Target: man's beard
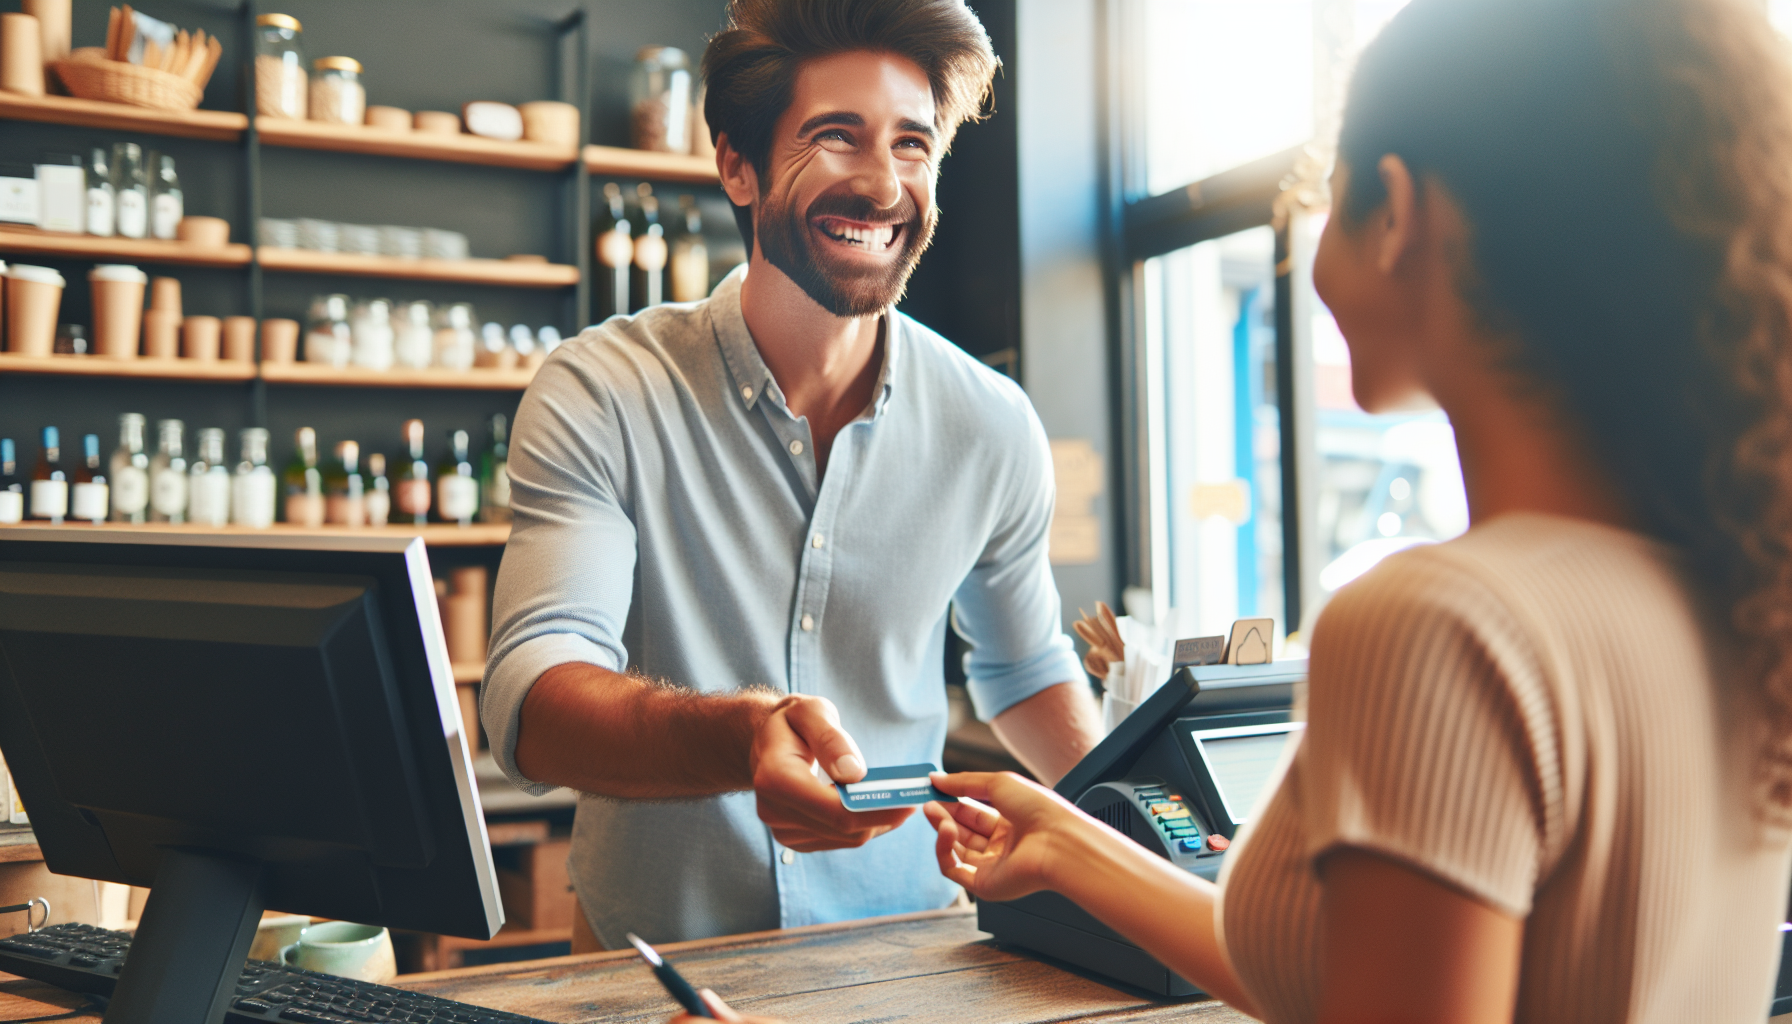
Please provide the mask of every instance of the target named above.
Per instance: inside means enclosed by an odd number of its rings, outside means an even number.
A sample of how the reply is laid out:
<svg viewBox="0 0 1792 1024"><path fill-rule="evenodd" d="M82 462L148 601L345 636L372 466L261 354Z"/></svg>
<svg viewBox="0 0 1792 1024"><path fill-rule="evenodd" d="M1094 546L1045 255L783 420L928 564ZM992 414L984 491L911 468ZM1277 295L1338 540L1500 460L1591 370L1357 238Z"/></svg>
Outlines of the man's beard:
<svg viewBox="0 0 1792 1024"><path fill-rule="evenodd" d="M908 279L931 240L937 220L937 207L931 207L923 219L912 198L905 189L895 210L880 210L866 197L850 194L821 195L803 214L763 196L754 231L764 257L797 284L814 301L835 316L853 318L877 314L901 299ZM817 216L834 216L867 223L899 225L896 258L885 267L863 268L847 266L826 253L818 252L810 245L809 221Z"/></svg>

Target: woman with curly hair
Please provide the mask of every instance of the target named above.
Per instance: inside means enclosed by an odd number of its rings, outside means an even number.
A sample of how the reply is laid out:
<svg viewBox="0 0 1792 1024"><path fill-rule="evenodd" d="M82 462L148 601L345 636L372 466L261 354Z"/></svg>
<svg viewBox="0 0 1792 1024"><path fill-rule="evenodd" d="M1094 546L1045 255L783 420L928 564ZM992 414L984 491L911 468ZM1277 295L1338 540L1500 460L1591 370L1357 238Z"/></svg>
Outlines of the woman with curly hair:
<svg viewBox="0 0 1792 1024"><path fill-rule="evenodd" d="M1039 787L1013 776L939 776L940 788L976 801L929 808L943 871L980 898L1006 899L1049 887L1065 894L1208 991L1268 1021L1762 1021L1769 1004L1787 900L1792 794L1792 67L1758 0L1414 0L1363 53L1348 96L1333 184L1335 207L1318 249L1313 279L1350 346L1355 398L1373 413L1434 401L1451 417L1474 524L1460 539L1395 555L1335 596L1312 632L1305 734L1214 887L1174 869Z"/></svg>

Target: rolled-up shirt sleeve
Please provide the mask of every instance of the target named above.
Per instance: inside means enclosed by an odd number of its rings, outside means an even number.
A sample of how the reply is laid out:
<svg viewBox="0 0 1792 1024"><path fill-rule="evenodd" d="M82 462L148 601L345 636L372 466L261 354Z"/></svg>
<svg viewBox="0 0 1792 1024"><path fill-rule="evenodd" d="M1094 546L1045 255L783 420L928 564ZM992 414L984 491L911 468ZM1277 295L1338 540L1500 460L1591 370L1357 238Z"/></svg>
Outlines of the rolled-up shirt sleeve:
<svg viewBox="0 0 1792 1024"><path fill-rule="evenodd" d="M954 595L953 626L972 648L965 658L968 691L979 718L989 721L1016 704L1058 683L1087 681L1070 640L1062 631L1060 600L1049 562L1048 542L1055 494L1049 443L1029 404L1025 409L1027 433L1015 458L1006 502L982 555Z"/></svg>
<svg viewBox="0 0 1792 1024"><path fill-rule="evenodd" d="M586 663L621 672L629 661L622 638L631 600L636 559L636 528L627 511L623 445L609 394L568 358L552 358L536 375L519 408L510 446L508 467L514 520L495 589L491 643L479 708L496 762L515 784L536 795L554 788L524 777L514 762L520 714L531 687L544 672L563 663Z"/></svg>

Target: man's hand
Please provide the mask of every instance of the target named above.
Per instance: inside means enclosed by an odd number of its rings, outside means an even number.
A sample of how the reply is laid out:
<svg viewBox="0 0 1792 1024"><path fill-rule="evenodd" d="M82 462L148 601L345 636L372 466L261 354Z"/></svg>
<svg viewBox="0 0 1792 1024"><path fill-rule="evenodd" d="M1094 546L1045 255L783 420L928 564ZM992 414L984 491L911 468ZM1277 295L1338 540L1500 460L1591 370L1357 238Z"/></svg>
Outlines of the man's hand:
<svg viewBox="0 0 1792 1024"><path fill-rule="evenodd" d="M902 824L913 812L912 808L872 812L847 811L830 780L846 783L862 780L867 769L857 745L841 727L835 706L825 698L794 694L778 702L756 731L751 751L752 785L757 797L758 816L771 830L778 843L800 853L857 847Z"/></svg>

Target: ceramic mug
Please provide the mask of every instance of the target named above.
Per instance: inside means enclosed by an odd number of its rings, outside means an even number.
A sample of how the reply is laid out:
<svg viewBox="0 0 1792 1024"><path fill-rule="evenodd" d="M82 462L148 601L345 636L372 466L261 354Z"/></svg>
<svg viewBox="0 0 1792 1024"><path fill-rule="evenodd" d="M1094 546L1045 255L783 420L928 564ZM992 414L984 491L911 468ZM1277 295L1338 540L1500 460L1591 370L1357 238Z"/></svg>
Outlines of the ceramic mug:
<svg viewBox="0 0 1792 1024"><path fill-rule="evenodd" d="M397 974L393 949L389 933L385 928L340 921L333 921L306 927L300 931L298 941L280 949L280 962L288 966L382 984L390 982Z"/></svg>

